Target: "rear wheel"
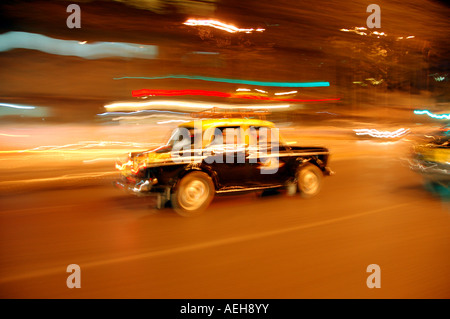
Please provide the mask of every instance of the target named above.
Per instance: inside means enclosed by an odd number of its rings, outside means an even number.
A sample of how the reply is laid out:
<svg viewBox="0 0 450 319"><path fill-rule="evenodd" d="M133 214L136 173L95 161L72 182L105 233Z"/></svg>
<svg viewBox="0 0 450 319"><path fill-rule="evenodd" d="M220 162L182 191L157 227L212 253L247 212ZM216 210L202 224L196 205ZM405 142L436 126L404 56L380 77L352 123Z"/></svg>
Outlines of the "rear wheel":
<svg viewBox="0 0 450 319"><path fill-rule="evenodd" d="M196 216L200 214L208 207L214 196L214 185L210 177L206 173L200 172L192 172L183 177L179 182L174 192L171 197L172 206L179 215L186 217Z"/></svg>
<svg viewBox="0 0 450 319"><path fill-rule="evenodd" d="M312 164L308 163L298 168L297 176L297 185L301 196L305 198L309 198L317 195L320 191L322 184L322 180L323 174L321 170L316 166Z"/></svg>

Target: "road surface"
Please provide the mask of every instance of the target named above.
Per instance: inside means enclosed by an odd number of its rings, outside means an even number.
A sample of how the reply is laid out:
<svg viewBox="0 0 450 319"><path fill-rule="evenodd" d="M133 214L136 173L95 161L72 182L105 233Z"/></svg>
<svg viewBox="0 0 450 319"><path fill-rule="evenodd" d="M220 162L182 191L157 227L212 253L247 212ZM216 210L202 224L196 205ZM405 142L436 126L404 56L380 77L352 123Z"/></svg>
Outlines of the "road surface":
<svg viewBox="0 0 450 319"><path fill-rule="evenodd" d="M450 298L450 202L423 189L421 177L413 173L394 154L396 145L377 155L362 155L331 159L331 166L338 174L325 178L321 194L314 198L306 199L279 194L262 197L251 194L216 197L207 212L196 218L181 218L169 208L156 211L152 197L132 197L112 188L107 180L96 185L37 190L20 193L4 193L0 198L2 208L0 214L0 298L295 298ZM68 288L66 284L69 264L79 264L81 288ZM372 264L380 265L380 288L368 288L366 281L370 274L366 268Z"/></svg>

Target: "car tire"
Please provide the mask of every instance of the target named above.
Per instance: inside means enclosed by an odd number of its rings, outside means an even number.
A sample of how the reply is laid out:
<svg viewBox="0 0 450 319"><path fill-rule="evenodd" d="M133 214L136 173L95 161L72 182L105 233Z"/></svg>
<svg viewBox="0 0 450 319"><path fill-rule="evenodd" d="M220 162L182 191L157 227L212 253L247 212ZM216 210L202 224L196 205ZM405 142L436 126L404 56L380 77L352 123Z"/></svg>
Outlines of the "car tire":
<svg viewBox="0 0 450 319"><path fill-rule="evenodd" d="M183 177L178 183L171 197L172 206L178 214L184 217L190 217L198 215L204 212L211 202L214 196L215 190L212 180L206 173L195 171L197 172L192 172Z"/></svg>
<svg viewBox="0 0 450 319"><path fill-rule="evenodd" d="M297 171L297 186L301 197L306 198L310 198L316 196L320 191L322 184L322 180L323 174L321 170L315 165L308 163L307 164L300 166Z"/></svg>

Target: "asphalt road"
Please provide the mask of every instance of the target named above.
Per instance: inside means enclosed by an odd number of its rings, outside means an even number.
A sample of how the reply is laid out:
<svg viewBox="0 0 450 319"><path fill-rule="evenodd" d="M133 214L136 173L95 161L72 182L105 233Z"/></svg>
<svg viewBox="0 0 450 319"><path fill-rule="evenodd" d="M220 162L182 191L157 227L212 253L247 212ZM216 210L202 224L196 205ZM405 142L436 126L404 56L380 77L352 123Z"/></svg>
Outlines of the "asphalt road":
<svg viewBox="0 0 450 319"><path fill-rule="evenodd" d="M332 160L330 165L338 174L324 179L323 189L319 196L308 200L283 194L261 197L252 194L216 197L207 212L196 218L181 218L170 209L155 210L153 198L131 197L105 184L82 187L32 191L20 194L2 194L0 198L0 298L289 298L450 298L450 202L427 192L423 187L421 177L413 173L389 152L383 154ZM69 289L66 285L68 264L78 264L81 270L81 288ZM379 264L381 288L368 288L366 284L369 264Z"/></svg>

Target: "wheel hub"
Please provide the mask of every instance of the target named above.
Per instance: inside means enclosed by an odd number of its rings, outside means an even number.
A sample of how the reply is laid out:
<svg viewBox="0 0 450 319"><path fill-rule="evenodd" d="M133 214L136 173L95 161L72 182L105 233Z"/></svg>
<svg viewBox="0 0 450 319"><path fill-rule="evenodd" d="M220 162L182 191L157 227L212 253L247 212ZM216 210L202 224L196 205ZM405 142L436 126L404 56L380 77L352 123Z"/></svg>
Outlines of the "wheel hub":
<svg viewBox="0 0 450 319"><path fill-rule="evenodd" d="M196 180L189 183L185 188L181 195L181 202L184 208L187 209L192 210L196 209L201 206L208 196L207 186L202 181Z"/></svg>

